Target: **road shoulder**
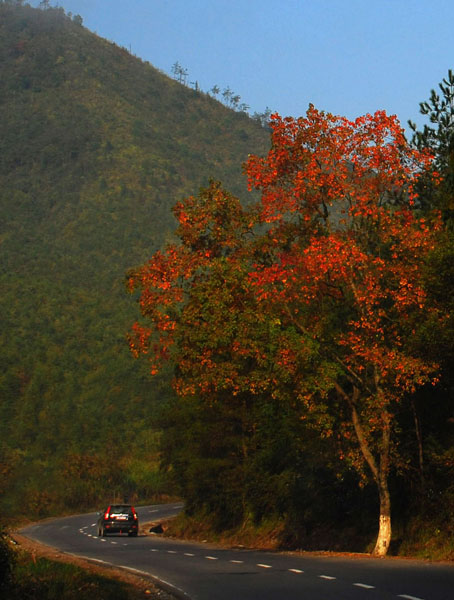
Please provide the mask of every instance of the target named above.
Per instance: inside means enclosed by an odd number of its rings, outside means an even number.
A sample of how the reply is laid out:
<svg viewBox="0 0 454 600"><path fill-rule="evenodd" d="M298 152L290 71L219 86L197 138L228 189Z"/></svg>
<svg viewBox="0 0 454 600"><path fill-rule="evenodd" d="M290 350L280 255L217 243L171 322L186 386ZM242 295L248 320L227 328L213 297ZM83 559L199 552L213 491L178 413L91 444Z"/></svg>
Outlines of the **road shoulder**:
<svg viewBox="0 0 454 600"><path fill-rule="evenodd" d="M177 600L176 596L172 595L166 590L157 585L151 578L143 577L125 570L107 564L101 565L93 561L62 552L49 546L39 543L24 536L16 532L10 534L11 539L23 550L31 555L33 561L39 558L45 558L54 561L73 564L81 568L90 573L96 574L105 577L115 579L134 587L138 594L138 598L145 597L155 600Z"/></svg>

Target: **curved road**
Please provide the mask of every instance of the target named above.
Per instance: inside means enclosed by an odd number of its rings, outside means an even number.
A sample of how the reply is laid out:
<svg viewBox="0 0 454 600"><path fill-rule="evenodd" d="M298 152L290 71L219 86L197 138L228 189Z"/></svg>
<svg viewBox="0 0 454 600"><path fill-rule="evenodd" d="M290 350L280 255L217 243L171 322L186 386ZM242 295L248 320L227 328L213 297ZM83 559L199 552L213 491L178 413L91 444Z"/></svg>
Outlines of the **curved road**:
<svg viewBox="0 0 454 600"><path fill-rule="evenodd" d="M36 524L21 530L20 534L70 554L137 571L143 575L149 575L162 582L176 595L193 600L384 600L454 600L454 566L410 560L330 557L234 549L224 549L208 544L183 542L154 536L139 536L135 538L117 535L101 538L97 536L96 515L91 513ZM181 504L138 507L137 512L142 522L163 519L176 514L181 510Z"/></svg>

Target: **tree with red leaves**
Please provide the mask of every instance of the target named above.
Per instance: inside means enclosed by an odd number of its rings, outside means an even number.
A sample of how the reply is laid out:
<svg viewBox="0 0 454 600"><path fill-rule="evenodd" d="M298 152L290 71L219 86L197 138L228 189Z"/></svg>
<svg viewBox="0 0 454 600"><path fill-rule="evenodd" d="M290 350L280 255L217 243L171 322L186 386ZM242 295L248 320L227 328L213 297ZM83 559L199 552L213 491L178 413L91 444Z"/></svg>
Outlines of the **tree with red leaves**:
<svg viewBox="0 0 454 600"><path fill-rule="evenodd" d="M318 111L311 105L305 117L297 119L271 116L271 149L266 157L250 156L246 165L249 187L261 191L261 201L245 209L215 183L197 198L190 198L176 207L181 243L156 254L149 263L131 276L130 286L141 290L141 310L152 324L136 325L130 342L134 353L148 352L154 371L160 359L172 357L178 368L176 386L179 394L198 394L210 399L230 391L232 400L264 393L278 399L290 390L303 418L325 437L336 437L341 458L357 470L364 480L371 476L377 487L380 505L379 530L374 555L385 556L391 540L391 501L388 482L394 459L396 411L407 396L420 386L436 379L436 366L411 352L411 341L417 322L430 311L421 280L421 265L432 248L438 223L419 218L414 210L415 182L431 161L430 155L410 147L396 118L381 112L351 120Z"/></svg>
<svg viewBox="0 0 454 600"><path fill-rule="evenodd" d="M294 331L292 342L281 354L280 360L293 374L296 394L305 408L305 414L327 435L333 435L335 426L341 435L343 456L365 477L367 466L377 486L380 504L379 533L373 554L386 555L391 538L391 502L388 483L392 460L395 413L403 397L434 378L435 367L409 351L411 337L418 320L429 310L421 279L421 265L434 244L433 229L411 209L415 199L414 183L430 162L430 157L409 147L396 118L379 112L352 121L320 112L311 106L305 118L297 119L273 117L272 148L266 158L250 157L247 166L249 185L262 191L261 220L270 225L266 235L272 256L265 264L258 263L250 275L260 301L280 319L284 331Z"/></svg>

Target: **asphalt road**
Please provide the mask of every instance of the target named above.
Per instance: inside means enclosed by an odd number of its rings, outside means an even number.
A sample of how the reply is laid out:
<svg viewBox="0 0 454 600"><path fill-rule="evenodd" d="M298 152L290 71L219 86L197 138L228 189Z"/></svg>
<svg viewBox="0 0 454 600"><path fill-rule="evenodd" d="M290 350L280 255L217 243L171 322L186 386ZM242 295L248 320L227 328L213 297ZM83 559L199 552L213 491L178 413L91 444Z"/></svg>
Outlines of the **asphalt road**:
<svg viewBox="0 0 454 600"><path fill-rule="evenodd" d="M454 566L413 560L382 559L304 555L293 553L264 552L241 549L224 549L208 544L183 542L155 536L132 537L113 535L103 538L97 536L96 515L92 513L35 524L22 530L20 534L70 554L134 570L154 577L179 596L196 600L395 600L454 600ZM142 507L137 509L140 520L145 521L164 519L181 511L181 504Z"/></svg>

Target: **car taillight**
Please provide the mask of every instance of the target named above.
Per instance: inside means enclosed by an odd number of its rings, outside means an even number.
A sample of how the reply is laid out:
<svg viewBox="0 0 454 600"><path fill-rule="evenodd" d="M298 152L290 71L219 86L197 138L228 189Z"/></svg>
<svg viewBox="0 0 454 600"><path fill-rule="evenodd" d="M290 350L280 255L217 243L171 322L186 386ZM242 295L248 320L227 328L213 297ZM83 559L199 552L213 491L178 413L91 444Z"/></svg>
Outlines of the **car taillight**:
<svg viewBox="0 0 454 600"><path fill-rule="evenodd" d="M133 517L136 521L138 517L137 516L136 512L134 508L130 509L132 510Z"/></svg>
<svg viewBox="0 0 454 600"><path fill-rule="evenodd" d="M110 514L110 509L111 507L109 506L104 515L104 520L108 520L110 515L109 512Z"/></svg>

